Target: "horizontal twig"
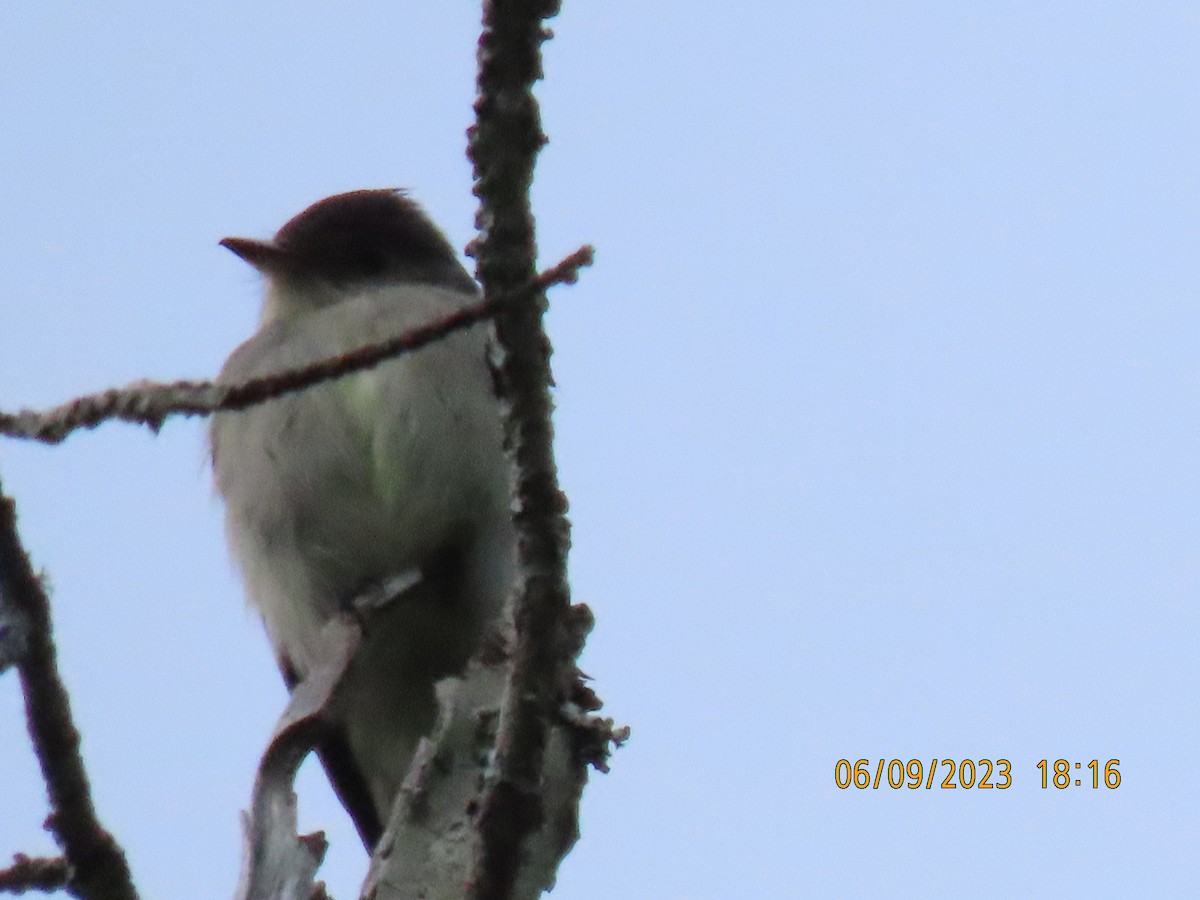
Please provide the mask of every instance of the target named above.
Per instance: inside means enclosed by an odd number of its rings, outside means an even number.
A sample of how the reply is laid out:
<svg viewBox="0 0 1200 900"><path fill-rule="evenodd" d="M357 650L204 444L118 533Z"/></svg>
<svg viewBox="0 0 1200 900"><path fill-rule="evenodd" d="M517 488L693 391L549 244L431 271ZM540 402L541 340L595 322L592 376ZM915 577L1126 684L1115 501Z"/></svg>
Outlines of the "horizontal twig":
<svg viewBox="0 0 1200 900"><path fill-rule="evenodd" d="M473 304L436 321L364 347L299 368L230 385L220 385L210 381L179 381L166 384L143 381L121 388L83 396L46 411L23 410L16 413L0 413L0 435L55 444L82 428L93 428L112 419L143 425L157 432L168 417L175 415L208 415L219 411L243 409L322 382L373 367L388 359L417 350L452 333L493 317L532 292L540 292L555 284L575 282L579 269L592 263L593 250L585 245L540 275L524 288Z"/></svg>
<svg viewBox="0 0 1200 900"><path fill-rule="evenodd" d="M48 892L66 888L71 866L65 857L32 857L18 853L14 855L13 863L7 868L0 870L0 893L20 894L30 890Z"/></svg>

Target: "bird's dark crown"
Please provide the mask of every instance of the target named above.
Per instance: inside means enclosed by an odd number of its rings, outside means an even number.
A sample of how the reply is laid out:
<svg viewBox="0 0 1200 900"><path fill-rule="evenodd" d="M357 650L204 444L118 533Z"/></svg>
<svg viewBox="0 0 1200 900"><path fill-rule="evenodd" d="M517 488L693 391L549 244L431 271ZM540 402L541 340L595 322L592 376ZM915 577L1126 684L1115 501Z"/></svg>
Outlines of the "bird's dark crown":
<svg viewBox="0 0 1200 900"><path fill-rule="evenodd" d="M342 286L382 281L420 282L469 291L475 290L474 282L461 266L450 243L414 200L398 189L374 189L334 195L314 203L283 225L270 243L230 237L221 243L269 275L302 280L315 279Z"/></svg>

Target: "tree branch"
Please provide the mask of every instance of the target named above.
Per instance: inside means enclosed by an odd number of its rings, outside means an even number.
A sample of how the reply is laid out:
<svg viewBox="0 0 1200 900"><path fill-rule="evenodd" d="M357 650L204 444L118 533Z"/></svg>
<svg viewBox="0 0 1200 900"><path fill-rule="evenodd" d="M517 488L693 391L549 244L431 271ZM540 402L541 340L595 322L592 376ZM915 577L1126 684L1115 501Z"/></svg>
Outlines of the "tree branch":
<svg viewBox="0 0 1200 900"><path fill-rule="evenodd" d="M300 765L319 740L330 708L361 641L362 629L354 613L344 613L329 620L320 632L319 665L296 685L261 760L256 776L250 812L243 814L243 865L235 900L309 900L324 893L323 885L313 880L328 848L323 833L298 836L296 801L293 784Z"/></svg>
<svg viewBox="0 0 1200 900"><path fill-rule="evenodd" d="M65 857L35 858L19 853L14 855L13 864L0 872L0 893L10 893L19 894L31 890L47 892L63 889L67 886L70 870L70 865Z"/></svg>
<svg viewBox="0 0 1200 900"><path fill-rule="evenodd" d="M476 900L535 896L553 883L553 870L534 873L551 857L555 866L577 837L576 806L587 772L572 735L562 742L559 712L574 692L579 677L573 661L582 644L568 634L569 589L565 570L570 539L566 499L559 488L552 446L550 344L541 322L546 300L540 292L496 319L498 350L495 362L504 416L506 446L515 471L514 517L518 532L518 589L511 611L517 641L501 714L493 762L488 770L476 820L477 845L467 894ZM541 22L559 12L557 0L484 0L483 30L478 46L477 121L469 133L468 154L475 165L475 192L481 201L476 221L480 234L471 249L486 296L501 296L528 281L536 268L535 224L528 197L537 153L546 140L532 86L542 75L540 45L549 35Z"/></svg>
<svg viewBox="0 0 1200 900"><path fill-rule="evenodd" d="M26 708L28 730L47 788L52 809L46 823L71 865L68 890L88 900L136 900L137 895L122 849L98 821L81 755L79 734L72 720L68 695L57 668L48 599L18 536L14 501L0 492L0 605L11 606L24 628L23 652L17 662Z"/></svg>
<svg viewBox="0 0 1200 900"><path fill-rule="evenodd" d="M80 397L47 411L23 410L17 413L0 413L0 435L57 444L80 428L94 428L112 418L146 426L157 432L171 415L207 415L218 411L242 409L319 383L373 367L388 359L414 351L459 330L495 316L535 291L540 293L554 284L575 282L580 268L592 264L593 249L585 245L539 276L509 291L466 307L432 323L328 359L274 375L251 379L235 385L219 385L209 381L180 381L164 384L142 381L126 387Z"/></svg>

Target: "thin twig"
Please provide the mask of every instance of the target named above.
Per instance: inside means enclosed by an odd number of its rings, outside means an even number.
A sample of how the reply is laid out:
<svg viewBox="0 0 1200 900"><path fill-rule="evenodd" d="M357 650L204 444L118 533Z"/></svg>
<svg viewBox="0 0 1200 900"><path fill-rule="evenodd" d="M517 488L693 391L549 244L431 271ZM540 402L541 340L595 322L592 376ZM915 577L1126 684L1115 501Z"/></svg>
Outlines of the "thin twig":
<svg viewBox="0 0 1200 900"><path fill-rule="evenodd" d="M29 734L46 783L52 810L46 824L71 864L70 891L89 900L136 900L137 896L122 848L98 821L80 751L80 738L71 716L68 694L58 672L50 619L49 602L39 578L35 574L17 533L15 502L0 492L0 602L11 604L28 627L25 651L17 666L24 695Z"/></svg>
<svg viewBox="0 0 1200 900"><path fill-rule="evenodd" d="M0 872L0 893L20 894L30 890L49 892L66 888L71 866L65 857L31 857L19 853L14 855L13 864Z"/></svg>
<svg viewBox="0 0 1200 900"><path fill-rule="evenodd" d="M322 382L373 367L388 359L412 352L459 330L464 329L520 303L521 299L558 283L574 283L581 267L592 264L592 247L584 246L523 286L463 308L439 320L349 352L281 373L252 379L238 384L220 385L210 381L181 381L165 384L142 381L126 387L80 397L47 411L24 410L17 413L0 413L0 435L57 444L80 428L92 428L113 419L147 426L157 432L168 417L175 415L207 415L218 411L242 409Z"/></svg>

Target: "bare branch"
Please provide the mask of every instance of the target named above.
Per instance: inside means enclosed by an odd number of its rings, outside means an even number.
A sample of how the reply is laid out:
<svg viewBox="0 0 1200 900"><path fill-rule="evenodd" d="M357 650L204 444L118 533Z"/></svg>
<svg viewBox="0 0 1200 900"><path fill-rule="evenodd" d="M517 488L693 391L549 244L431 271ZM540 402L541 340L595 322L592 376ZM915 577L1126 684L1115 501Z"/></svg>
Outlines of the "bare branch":
<svg viewBox="0 0 1200 900"><path fill-rule="evenodd" d="M56 444L80 428L92 428L113 419L144 425L157 432L168 417L175 415L207 415L218 411L242 409L326 381L373 367L388 359L411 352L519 304L522 299L558 283L574 283L581 267L592 264L592 248L584 246L538 277L513 290L463 308L432 323L340 355L285 372L224 386L208 381L181 381L165 384L143 381L125 387L80 397L47 411L23 410L17 413L0 413L0 435Z"/></svg>
<svg viewBox="0 0 1200 900"><path fill-rule="evenodd" d="M89 900L136 900L137 894L122 850L110 833L100 825L91 799L89 783L80 754L80 738L71 716L68 694L58 672L47 597L17 534L15 503L0 491L0 604L12 607L27 630L23 638L24 648L17 665L25 700L28 730L46 784L52 810L46 824L71 864L70 892Z"/></svg>

